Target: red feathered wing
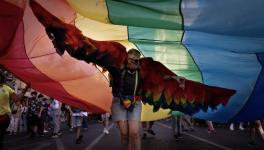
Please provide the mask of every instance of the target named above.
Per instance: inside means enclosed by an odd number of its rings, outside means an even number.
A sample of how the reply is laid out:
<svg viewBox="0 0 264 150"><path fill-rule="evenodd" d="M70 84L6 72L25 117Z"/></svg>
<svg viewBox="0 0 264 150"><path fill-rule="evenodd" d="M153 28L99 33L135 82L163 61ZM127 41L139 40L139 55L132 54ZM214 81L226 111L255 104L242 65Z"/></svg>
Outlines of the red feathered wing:
<svg viewBox="0 0 264 150"><path fill-rule="evenodd" d="M65 50L73 57L80 60L83 60L89 63L91 62L99 65L110 70L114 68L122 68L126 62L127 56L126 48L122 45L116 42L106 41L97 41L84 36L80 30L73 25L65 23L50 13L44 8L35 1L34 0L30 0L30 5L33 12L41 24L45 27L46 31L53 43L58 53L61 55L63 54Z"/></svg>
<svg viewBox="0 0 264 150"><path fill-rule="evenodd" d="M143 84L139 84L139 91L141 91L143 96L143 102L147 102L152 105L154 105L154 111L157 111L160 107L165 108L169 108L173 110L178 110L190 114L198 111L201 109L205 110L209 107L215 108L218 104L226 104L228 100L235 92L234 90L209 86L196 82L188 80L185 81L185 89L181 88L179 83L174 78L175 74L160 63L149 58L142 58L140 61L140 77ZM118 87L121 87L121 74L120 70L125 66L127 58L126 48L122 45L116 42L104 41L96 41L82 35L81 31L73 25L65 23L47 11L35 1L31 0L30 5L35 15L45 28L47 33L52 41L54 46L59 54L62 55L65 50L73 57L77 59L86 61L88 63L94 63L108 70L112 76L114 89L113 93L118 93L120 92Z"/></svg>
<svg viewBox="0 0 264 150"><path fill-rule="evenodd" d="M108 41L97 41L84 36L80 30L73 25L65 23L50 13L44 8L36 2L34 0L30 0L30 5L33 12L39 21L44 27L54 46L58 54L62 55L65 50L73 57L79 60L87 61L85 62L89 63L93 63L98 65L109 71L113 79L112 86L117 87L113 93L119 93L119 87L121 87L121 74L120 70L125 66L127 59L127 53L126 48L122 45L116 42Z"/></svg>
<svg viewBox="0 0 264 150"><path fill-rule="evenodd" d="M178 75L175 74L159 62L155 61L150 58L142 58L140 61L140 75L143 83L141 84L139 89L142 93L142 100L154 106L154 111L156 111L160 108L169 108L173 110L181 111L185 113L192 114L201 110L201 109L205 111L210 107L213 109L215 109L217 105L221 104L225 105L233 94L235 94L235 90L211 86L206 85L201 83L185 79L184 82L179 82L174 78Z"/></svg>

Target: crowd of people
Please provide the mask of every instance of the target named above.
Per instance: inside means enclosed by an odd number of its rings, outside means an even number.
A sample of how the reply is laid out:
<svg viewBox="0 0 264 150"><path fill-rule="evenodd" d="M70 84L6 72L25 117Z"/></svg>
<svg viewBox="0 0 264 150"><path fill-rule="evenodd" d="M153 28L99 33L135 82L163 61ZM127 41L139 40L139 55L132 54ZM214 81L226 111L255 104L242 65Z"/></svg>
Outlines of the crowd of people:
<svg viewBox="0 0 264 150"><path fill-rule="evenodd" d="M43 136L49 133L51 138L58 138L62 135L61 122L65 122L70 130L75 132L76 145L82 143L83 135L81 130L87 130L88 126L88 118L89 112L61 103L60 101L42 94L32 89L28 90L17 86L16 79L11 74L4 70L0 70L0 74L5 75L0 78L6 78L5 81L1 79L6 85L10 87L9 91L16 93L23 93L23 95L20 94L19 100L12 101L9 105L10 109L10 114L8 114L10 121L6 126L6 131L2 127L4 125L2 121L4 117L1 117L1 145L2 145L4 132L7 132L10 137L25 132L29 134L31 139ZM192 117L177 111L171 111L172 134L176 141L184 138L184 132L191 132L195 131L194 119ZM243 131L246 127L249 128L250 134L248 146L257 147L255 142L256 134L259 133L264 142L264 135L261 121L257 120L257 121L246 123L230 123L229 130L234 132L236 124L239 130ZM149 136L155 136L156 132L153 130L154 120L149 122L142 122L142 126L143 130L142 139L145 139ZM108 128L109 124L110 113L100 114L100 121L104 127L102 132L107 135L109 132ZM208 133L212 134L216 134L216 131L212 122L213 121L205 121L208 127ZM121 133L121 137L127 134L123 130L122 132L124 122L120 121L118 125ZM137 126L134 135L138 139L140 136L138 130L139 126ZM138 116L133 116L130 117L135 117L140 121ZM122 144L126 144L125 140ZM124 117L123 115L118 117Z"/></svg>

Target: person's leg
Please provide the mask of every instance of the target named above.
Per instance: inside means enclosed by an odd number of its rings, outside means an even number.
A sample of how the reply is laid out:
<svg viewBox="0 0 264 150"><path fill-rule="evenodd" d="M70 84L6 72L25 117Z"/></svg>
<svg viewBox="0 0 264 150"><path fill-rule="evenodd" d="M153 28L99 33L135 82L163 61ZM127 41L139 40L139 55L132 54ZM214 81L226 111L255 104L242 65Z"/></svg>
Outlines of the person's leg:
<svg viewBox="0 0 264 150"><path fill-rule="evenodd" d="M140 150L141 148L140 134L139 132L140 126L140 122L138 121L130 120L129 122L128 120L129 134L129 146L130 148L128 149L133 150Z"/></svg>
<svg viewBox="0 0 264 150"><path fill-rule="evenodd" d="M14 133L16 136L19 126L19 119L21 118L14 118Z"/></svg>
<svg viewBox="0 0 264 150"><path fill-rule="evenodd" d="M87 130L88 128L88 117L87 116L83 116L82 126L84 130Z"/></svg>
<svg viewBox="0 0 264 150"><path fill-rule="evenodd" d="M121 145L123 150L127 150L128 148L129 139L128 132L128 121L127 123L128 117L127 111L120 103L120 99L116 97L113 97L112 105L111 107L112 115L112 119L116 124L119 130L120 134L121 141Z"/></svg>
<svg viewBox="0 0 264 150"><path fill-rule="evenodd" d="M177 136L176 133L175 128L176 130L176 117L174 116L172 116L172 129L174 137L176 138L175 135Z"/></svg>
<svg viewBox="0 0 264 150"><path fill-rule="evenodd" d="M73 115L72 120L73 127L76 133L76 144L80 144L82 141L83 135L81 133L82 124L83 118L80 116L74 116Z"/></svg>
<svg viewBox="0 0 264 150"><path fill-rule="evenodd" d="M54 115L54 129L53 133L58 135L60 131L60 115L59 110L55 110Z"/></svg>
<svg viewBox="0 0 264 150"><path fill-rule="evenodd" d="M213 125L212 121L206 121L208 128L208 133L216 133L216 132Z"/></svg>
<svg viewBox="0 0 264 150"><path fill-rule="evenodd" d="M177 123L176 121L177 127L177 132L178 138L182 138L182 128L181 130L182 124L181 125L182 120L181 122L181 116L177 116Z"/></svg>
<svg viewBox="0 0 264 150"><path fill-rule="evenodd" d="M261 139L264 141L264 133L262 125L260 120L258 120L256 121L257 129Z"/></svg>
<svg viewBox="0 0 264 150"><path fill-rule="evenodd" d="M147 135L148 123L149 122L144 121L142 122L143 134L143 139L146 139Z"/></svg>
<svg viewBox="0 0 264 150"><path fill-rule="evenodd" d="M12 135L14 132L14 122L15 124L14 118L15 117L11 116L10 123L7 129L9 131L9 135Z"/></svg>
<svg viewBox="0 0 264 150"><path fill-rule="evenodd" d="M193 124L191 121L191 117L187 115L183 115L181 118L181 123L182 121L181 125L182 124L184 120L185 123L187 127L188 125L188 129L191 131L195 130L194 129Z"/></svg>
<svg viewBox="0 0 264 150"><path fill-rule="evenodd" d="M67 125L69 128L70 130L72 128L71 119L71 115L69 111L67 111L66 115L67 113Z"/></svg>
<svg viewBox="0 0 264 150"><path fill-rule="evenodd" d="M3 150L3 145L4 135L6 131L7 127L8 128L10 121L10 120L9 116L5 115L1 115L3 116L0 116L0 150Z"/></svg>
<svg viewBox="0 0 264 150"><path fill-rule="evenodd" d="M37 126L38 122L38 116L34 115L32 117L32 132L31 137L34 138L35 137L37 133L37 128L38 130Z"/></svg>
<svg viewBox="0 0 264 150"><path fill-rule="evenodd" d="M76 127L75 131L76 129L76 144L80 144L81 141L79 140L80 138L81 133L80 135L81 131L81 127L79 126L77 127Z"/></svg>
<svg viewBox="0 0 264 150"><path fill-rule="evenodd" d="M77 117L77 121L76 136L76 144L80 144L82 142L83 136L81 133L81 131L83 123L84 118L80 116Z"/></svg>
<svg viewBox="0 0 264 150"><path fill-rule="evenodd" d="M141 111L142 105L140 101L137 101L135 104L134 108L132 112L129 111L127 112L128 116L128 120L129 136L129 148L135 150L140 150L141 148L141 142L139 130L140 126L141 115Z"/></svg>
<svg viewBox="0 0 264 150"><path fill-rule="evenodd" d="M117 124L118 128L120 132L121 141L122 149L124 150L128 150L129 139L128 130L128 122L126 121L118 121Z"/></svg>
<svg viewBox="0 0 264 150"><path fill-rule="evenodd" d="M106 113L105 113L103 118L102 116L104 129L103 131L105 134L109 134L108 125L109 127L109 115L110 114Z"/></svg>
<svg viewBox="0 0 264 150"><path fill-rule="evenodd" d="M149 134L154 135L156 135L152 128L153 124L154 126L154 121L149 121L148 124L149 124L148 129L149 130L147 130Z"/></svg>
<svg viewBox="0 0 264 150"><path fill-rule="evenodd" d="M38 122L37 129L38 127L37 131L38 129L38 133L40 136L44 136L44 119L45 118L42 117L38 118Z"/></svg>
<svg viewBox="0 0 264 150"><path fill-rule="evenodd" d="M250 135L250 140L248 144L250 147L257 147L256 142L255 144L256 132L256 122L250 122L250 126L249 124L250 127L250 131L249 129Z"/></svg>
<svg viewBox="0 0 264 150"><path fill-rule="evenodd" d="M27 124L28 125L27 128L28 126L27 130L29 131L27 131L30 135L30 137L33 137L34 136L33 127L33 116L28 116L27 119Z"/></svg>

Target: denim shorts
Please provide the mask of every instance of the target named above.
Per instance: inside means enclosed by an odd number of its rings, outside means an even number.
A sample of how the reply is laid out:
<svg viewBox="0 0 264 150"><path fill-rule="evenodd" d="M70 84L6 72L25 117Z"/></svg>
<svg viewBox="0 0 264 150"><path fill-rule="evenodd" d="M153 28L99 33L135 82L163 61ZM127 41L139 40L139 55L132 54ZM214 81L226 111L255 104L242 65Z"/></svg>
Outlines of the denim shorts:
<svg viewBox="0 0 264 150"><path fill-rule="evenodd" d="M80 127L82 126L83 117L81 116L72 116L72 122L73 128Z"/></svg>
<svg viewBox="0 0 264 150"><path fill-rule="evenodd" d="M120 103L120 99L116 97L113 97L112 105L111 109L112 113L112 120L115 121L132 121L132 120L136 121L140 121L141 119L141 110L142 106L141 101L136 101L133 111L131 112L124 108Z"/></svg>

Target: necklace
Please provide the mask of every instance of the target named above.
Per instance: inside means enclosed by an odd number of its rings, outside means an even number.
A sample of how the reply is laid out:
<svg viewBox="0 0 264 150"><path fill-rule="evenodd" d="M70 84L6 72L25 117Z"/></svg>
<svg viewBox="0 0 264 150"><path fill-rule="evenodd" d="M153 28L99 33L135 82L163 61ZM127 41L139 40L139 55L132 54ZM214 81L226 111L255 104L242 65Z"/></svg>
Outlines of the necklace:
<svg viewBox="0 0 264 150"><path fill-rule="evenodd" d="M134 70L129 70L128 68L127 72L131 74L135 74L137 72Z"/></svg>

